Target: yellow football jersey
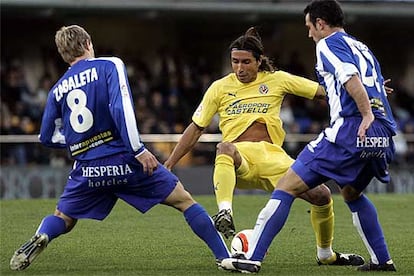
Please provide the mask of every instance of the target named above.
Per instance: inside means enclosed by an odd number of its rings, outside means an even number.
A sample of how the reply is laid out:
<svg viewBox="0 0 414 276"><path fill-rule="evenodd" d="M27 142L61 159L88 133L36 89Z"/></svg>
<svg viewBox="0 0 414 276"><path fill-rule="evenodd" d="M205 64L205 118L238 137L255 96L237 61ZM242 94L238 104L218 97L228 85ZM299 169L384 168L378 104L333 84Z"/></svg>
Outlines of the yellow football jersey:
<svg viewBox="0 0 414 276"><path fill-rule="evenodd" d="M219 125L224 141L232 142L237 138L255 121L265 123L270 136L274 144L282 146L285 136L280 117L280 110L285 94L292 94L310 99L314 98L318 87L318 83L283 71L276 71L274 72L259 72L255 81L248 83L241 83L237 78L235 74L231 73L224 77L214 82L207 90L200 104L194 113L192 119L194 123L201 127L207 127L210 123L214 115L218 113L220 118Z"/></svg>

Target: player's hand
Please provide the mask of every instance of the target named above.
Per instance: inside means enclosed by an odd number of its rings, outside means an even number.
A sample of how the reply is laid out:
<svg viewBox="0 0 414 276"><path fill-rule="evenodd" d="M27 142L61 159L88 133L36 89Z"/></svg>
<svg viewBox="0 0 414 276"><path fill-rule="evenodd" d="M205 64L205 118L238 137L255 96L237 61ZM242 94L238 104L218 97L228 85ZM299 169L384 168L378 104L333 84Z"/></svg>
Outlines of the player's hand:
<svg viewBox="0 0 414 276"><path fill-rule="evenodd" d="M366 132L371 125L375 118L372 112L367 113L369 114L364 115L360 124L358 131L358 136L362 142L363 141L364 141L366 136Z"/></svg>
<svg viewBox="0 0 414 276"><path fill-rule="evenodd" d="M391 82L391 79L387 79L385 80L384 81L384 88L387 94L390 94L394 92L394 89L386 85Z"/></svg>
<svg viewBox="0 0 414 276"><path fill-rule="evenodd" d="M159 163L157 159L150 151L146 150L143 153L136 157L137 160L142 164L144 173L147 173L148 175L152 175L153 173L157 168Z"/></svg>

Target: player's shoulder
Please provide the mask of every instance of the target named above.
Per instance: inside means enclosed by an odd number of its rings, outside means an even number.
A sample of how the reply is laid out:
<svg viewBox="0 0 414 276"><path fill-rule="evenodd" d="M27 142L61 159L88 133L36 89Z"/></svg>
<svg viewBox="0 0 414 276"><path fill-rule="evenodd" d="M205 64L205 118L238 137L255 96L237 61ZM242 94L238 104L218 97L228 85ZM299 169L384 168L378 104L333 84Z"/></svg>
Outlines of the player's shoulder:
<svg viewBox="0 0 414 276"><path fill-rule="evenodd" d="M356 40L355 38L345 32L336 32L320 40L318 44L317 45L317 49L319 45L320 46L325 47L327 46L328 47L332 46L339 47L347 45L347 41L352 40Z"/></svg>
<svg viewBox="0 0 414 276"><path fill-rule="evenodd" d="M269 80L279 80L292 76L289 72L281 70L277 70L273 71L269 71L259 72L258 77L264 81Z"/></svg>
<svg viewBox="0 0 414 276"><path fill-rule="evenodd" d="M336 31L338 32L333 32L333 33L323 38L322 40L329 41L342 40L344 36L349 36L346 32Z"/></svg>
<svg viewBox="0 0 414 276"><path fill-rule="evenodd" d="M262 72L263 76L266 77L272 77L282 75L290 74L289 72L279 69L278 70L270 71L266 71Z"/></svg>
<svg viewBox="0 0 414 276"><path fill-rule="evenodd" d="M87 61L93 63L105 65L105 64L110 65L118 66L122 65L123 67L124 63L119 57L112 56L110 57L100 57L88 59Z"/></svg>
<svg viewBox="0 0 414 276"><path fill-rule="evenodd" d="M235 73L231 72L233 73L229 73L216 80L216 82L232 82L237 80L237 78L235 74Z"/></svg>
<svg viewBox="0 0 414 276"><path fill-rule="evenodd" d="M218 87L235 83L237 80L237 79L234 73L230 73L226 75L220 78L219 78L212 82L211 86L216 87Z"/></svg>

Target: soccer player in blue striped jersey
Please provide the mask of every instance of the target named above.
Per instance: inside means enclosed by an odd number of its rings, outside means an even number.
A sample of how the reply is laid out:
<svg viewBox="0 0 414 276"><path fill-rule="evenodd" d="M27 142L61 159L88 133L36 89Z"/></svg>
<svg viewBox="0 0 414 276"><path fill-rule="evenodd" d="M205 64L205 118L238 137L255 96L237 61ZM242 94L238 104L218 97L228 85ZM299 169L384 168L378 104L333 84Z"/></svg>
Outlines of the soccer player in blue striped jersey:
<svg viewBox="0 0 414 276"><path fill-rule="evenodd" d="M396 127L386 93L379 63L367 46L344 31L344 13L336 0L314 0L304 9L305 19L309 37L315 41L317 62L316 69L319 83L325 87L330 108L330 126L323 130L317 139L309 143L301 152L285 176L281 178L266 206L259 214L247 254L223 260L221 264L225 269L247 272L258 272L266 252L272 241L285 223L294 200L298 195L331 179L335 180L341 189L341 193L352 214L353 223L361 237L370 255L370 261L358 267L357 271L396 271L385 240L376 209L363 191L374 177L385 183L391 181L387 169L394 156L393 136L395 135Z"/></svg>
<svg viewBox="0 0 414 276"><path fill-rule="evenodd" d="M34 236L19 248L10 260L10 269L15 270L22 270L28 267L33 261L53 239L72 230L78 219L85 218L103 220L111 211L118 199L122 199L143 214L157 204L165 204L181 211L190 227L211 249L218 263L224 258L229 257L229 252L222 237L216 230L212 220L203 207L195 201L179 181L176 176L159 163L153 154L147 150L141 141L136 123L133 101L124 64L120 59L115 57L95 58L94 49L90 35L80 25L63 26L56 34L55 39L57 48L64 61L71 66L50 90L41 125L40 140L46 146L58 148L66 148L75 161L63 193L59 200L54 214L45 217L40 224Z"/></svg>

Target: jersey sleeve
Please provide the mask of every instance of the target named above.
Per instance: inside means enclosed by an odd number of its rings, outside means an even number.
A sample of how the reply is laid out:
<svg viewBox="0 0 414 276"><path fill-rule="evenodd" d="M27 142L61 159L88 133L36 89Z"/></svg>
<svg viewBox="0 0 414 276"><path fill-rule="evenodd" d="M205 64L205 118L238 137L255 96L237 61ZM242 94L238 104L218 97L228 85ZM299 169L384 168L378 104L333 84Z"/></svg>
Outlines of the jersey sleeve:
<svg viewBox="0 0 414 276"><path fill-rule="evenodd" d="M197 125L204 128L209 125L214 115L217 113L219 105L218 100L218 87L217 82L214 82L207 90L204 95L202 100L192 117L192 121Z"/></svg>
<svg viewBox="0 0 414 276"><path fill-rule="evenodd" d="M127 149L136 155L139 154L145 150L144 144L141 141L136 121L132 96L124 63L118 58L110 58L112 66L108 66L107 73L107 82L109 97L109 108L114 122Z"/></svg>
<svg viewBox="0 0 414 276"><path fill-rule="evenodd" d="M56 101L52 91L48 93L47 103L45 109L43 113L42 121L40 131L39 139L42 144L49 147L56 148L62 148L66 147L66 142L62 127L62 117L59 106Z"/></svg>
<svg viewBox="0 0 414 276"><path fill-rule="evenodd" d="M349 46L341 39L339 39L335 36L328 39L322 40L318 43L316 48L318 60L321 64L317 66L321 66L325 71L330 73L336 77L343 86L352 76L356 74L360 75L360 73L356 65L355 66L355 61L351 51L349 50Z"/></svg>
<svg viewBox="0 0 414 276"><path fill-rule="evenodd" d="M287 93L306 98L310 99L314 98L318 88L319 84L316 82L303 77L297 76L286 72L280 71L281 77L284 81L285 88L287 92Z"/></svg>

